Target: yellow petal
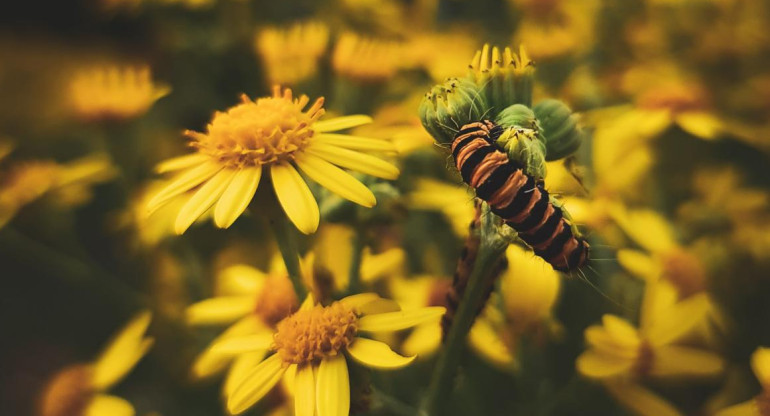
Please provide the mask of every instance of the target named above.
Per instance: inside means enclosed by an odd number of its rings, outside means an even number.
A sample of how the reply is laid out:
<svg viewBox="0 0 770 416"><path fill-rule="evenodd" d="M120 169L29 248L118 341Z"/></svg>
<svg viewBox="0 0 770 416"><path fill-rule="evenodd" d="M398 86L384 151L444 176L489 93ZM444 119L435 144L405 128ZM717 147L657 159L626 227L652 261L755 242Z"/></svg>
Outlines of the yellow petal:
<svg viewBox="0 0 770 416"><path fill-rule="evenodd" d="M359 172L386 179L396 179L400 173L397 167L385 161L374 156L343 148L324 144L314 143L309 146L306 150L307 153L317 156L336 165Z"/></svg>
<svg viewBox="0 0 770 416"><path fill-rule="evenodd" d="M645 333L646 337L653 346L658 346L670 343L689 332L700 322L707 316L710 305L708 297L704 292L690 297L680 302L668 309L666 316L656 319Z"/></svg>
<svg viewBox="0 0 770 416"><path fill-rule="evenodd" d="M630 272L631 274L648 282L657 280L661 271L660 264L650 256L639 250L626 249L622 249L617 251L617 259L620 265Z"/></svg>
<svg viewBox="0 0 770 416"><path fill-rule="evenodd" d="M83 413L83 416L132 416L136 413L133 407L128 401L118 397L110 395L97 394L91 399Z"/></svg>
<svg viewBox="0 0 770 416"><path fill-rule="evenodd" d="M590 350L581 354L576 361L576 366L579 372L587 377L596 378L606 378L615 377L630 371L633 364L633 360L618 357L598 352L594 350Z"/></svg>
<svg viewBox="0 0 770 416"><path fill-rule="evenodd" d="M406 355L415 355L423 357L437 351L441 343L442 334L440 325L431 323L416 326L412 332L407 337L402 344L401 349Z"/></svg>
<svg viewBox="0 0 770 416"><path fill-rule="evenodd" d="M768 391L770 391L770 348L759 347L751 356L751 365L755 375L763 387Z"/></svg>
<svg viewBox="0 0 770 416"><path fill-rule="evenodd" d="M374 194L364 185L350 174L319 157L308 154L301 154L294 159L298 166L305 174L325 188L342 197L365 207L372 207L377 203Z"/></svg>
<svg viewBox="0 0 770 416"><path fill-rule="evenodd" d="M649 281L645 286L640 315L640 331L643 333L648 333L650 328L654 326L656 322L669 319L669 311L678 301L679 296L678 291L674 285L666 280L658 280L656 281Z"/></svg>
<svg viewBox="0 0 770 416"><path fill-rule="evenodd" d="M396 149L392 142L386 140L341 134L332 134L326 133L318 136L317 142L345 148L353 150L366 151L395 152Z"/></svg>
<svg viewBox="0 0 770 416"><path fill-rule="evenodd" d="M469 341L471 346L484 358L494 364L506 367L510 366L514 360L512 353L500 337L498 333L490 324L486 319L477 319L473 325L469 335Z"/></svg>
<svg viewBox="0 0 770 416"><path fill-rule="evenodd" d="M618 342L622 342L623 344L634 345L638 345L640 341L637 329L634 327L626 320L610 314L605 314L602 318L602 322L609 335Z"/></svg>
<svg viewBox="0 0 770 416"><path fill-rule="evenodd" d="M611 215L616 222L631 239L641 247L652 253L664 253L674 249L678 246L674 237L674 233L668 222L659 214L652 210L627 210L620 206L616 205L611 207L609 211Z"/></svg>
<svg viewBox="0 0 770 416"><path fill-rule="evenodd" d="M383 331L395 331L415 326L421 324L433 321L437 322L445 312L445 307L426 307L423 308L405 311L392 312L365 316L359 319L359 324L358 329L362 331L376 332Z"/></svg>
<svg viewBox="0 0 770 416"><path fill-rule="evenodd" d="M105 390L123 378L145 354L153 344L153 338L145 338L145 333L150 323L152 317L150 311L144 311L132 319L113 339L108 345L97 360L94 367L93 384L97 390Z"/></svg>
<svg viewBox="0 0 770 416"><path fill-rule="evenodd" d="M612 396L622 404L636 413L642 416L682 416L682 414L668 402L645 388L633 383L606 383L605 386Z"/></svg>
<svg viewBox="0 0 770 416"><path fill-rule="evenodd" d="M658 377L686 377L705 378L717 376L723 372L724 368L724 362L721 357L713 353L706 351L688 347L668 345L653 349L654 359L650 375Z"/></svg>
<svg viewBox="0 0 770 416"><path fill-rule="evenodd" d="M266 351L256 351L238 355L233 361L227 373L223 386L223 390L225 397L229 397L237 386L240 385L244 378L250 374L251 370L259 364L264 358Z"/></svg>
<svg viewBox="0 0 770 416"><path fill-rule="evenodd" d="M249 315L231 326L220 335L214 339L208 348L207 348L195 359L191 368L191 376L195 379L205 378L217 373L222 370L232 361L233 357L231 354L225 354L212 351L220 341L222 342L232 337L236 337L256 333L261 331L268 330L262 322L254 315Z"/></svg>
<svg viewBox="0 0 770 416"><path fill-rule="evenodd" d="M326 120L317 121L312 126L313 130L320 133L331 132L355 127L366 124L372 123L372 118L365 115L349 115Z"/></svg>
<svg viewBox="0 0 770 416"><path fill-rule="evenodd" d="M237 264L228 267L224 269L217 275L215 292L219 295L249 295L256 299L256 295L260 292L264 284L266 277L265 273L249 265Z"/></svg>
<svg viewBox="0 0 770 416"><path fill-rule="evenodd" d="M401 309L398 303L389 299L379 298L369 302L365 303L358 306L354 308L357 313L363 315L383 314L384 313L400 311Z"/></svg>
<svg viewBox="0 0 770 416"><path fill-rule="evenodd" d="M224 324L233 322L245 316L255 308L255 298L252 296L223 296L208 299L198 302L189 306L185 312L187 323L193 325L201 325Z"/></svg>
<svg viewBox="0 0 770 416"><path fill-rule="evenodd" d="M386 275L400 271L404 263L405 253L401 248L392 248L381 253L375 254L370 254L368 250L364 254L361 265L361 279L366 282L371 282Z"/></svg>
<svg viewBox="0 0 770 416"><path fill-rule="evenodd" d="M379 341L363 338L356 337L346 349L352 358L366 366L379 369L394 369L406 366L415 360L416 356L406 357L400 355L391 350L387 344Z"/></svg>
<svg viewBox="0 0 770 416"><path fill-rule="evenodd" d="M198 153L189 154L180 156L165 160L156 166L155 171L160 174L183 169L204 163L211 158L207 155Z"/></svg>
<svg viewBox="0 0 770 416"><path fill-rule="evenodd" d="M312 364L298 366L295 377L294 384L294 402L295 416L314 416L316 405L315 400L315 383L316 383Z"/></svg>
<svg viewBox="0 0 770 416"><path fill-rule="evenodd" d="M194 193L180 210L175 221L175 232L181 235L203 214L216 203L230 183L237 172L236 170L227 169L223 169L216 174L206 182Z"/></svg>
<svg viewBox="0 0 770 416"><path fill-rule="evenodd" d="M724 129L724 124L716 117L710 113L697 111L690 111L679 114L676 118L676 122L682 129L695 136L707 140L716 138Z"/></svg>
<svg viewBox="0 0 770 416"><path fill-rule="evenodd" d="M264 350L268 350L272 344L273 340L273 333L270 331L266 331L244 336L228 338L219 342L212 346L212 352L217 353L230 354L235 355L244 353Z"/></svg>
<svg viewBox="0 0 770 416"><path fill-rule="evenodd" d="M315 304L315 301L313 296L310 292L300 306L299 310L303 310L304 311L309 310L313 308Z"/></svg>
<svg viewBox="0 0 770 416"><path fill-rule="evenodd" d="M147 209L151 213L169 200L179 195L188 191L204 182L213 176L222 169L222 166L212 162L208 162L182 172L176 177L148 202Z"/></svg>
<svg viewBox="0 0 770 416"><path fill-rule="evenodd" d="M245 411L267 394L280 380L286 369L278 354L274 354L263 361L253 369L249 375L245 377L228 398L227 403L228 411L232 414L239 414Z"/></svg>
<svg viewBox="0 0 770 416"><path fill-rule="evenodd" d="M361 307L367 303L375 301L382 298L375 293L365 293L361 293L345 297L339 301L347 307L352 309L357 310Z"/></svg>
<svg viewBox="0 0 770 416"><path fill-rule="evenodd" d="M243 213L253 198L258 187L260 180L262 171L262 167L253 167L239 170L223 193L215 208L214 215L215 224L220 228L227 228L234 223L237 218Z"/></svg>
<svg viewBox="0 0 770 416"><path fill-rule="evenodd" d="M317 416L348 416L350 407L350 389L347 365L343 355L338 355L334 357L322 359L318 371L316 389L316 404Z"/></svg>
<svg viewBox="0 0 770 416"><path fill-rule="evenodd" d="M759 407L755 399L751 399L751 400L738 404L728 407L719 411L714 414L714 416L762 416L759 410Z"/></svg>
<svg viewBox="0 0 770 416"><path fill-rule="evenodd" d="M611 335L604 327L598 326L590 326L584 331L586 342L598 352L612 355L619 358L633 359L638 355L639 340L618 338Z"/></svg>
<svg viewBox="0 0 770 416"><path fill-rule="evenodd" d="M293 166L289 164L276 164L271 167L272 180L276 195L280 203L288 217L301 232L305 234L310 234L316 231L320 220L320 215L318 206L310 190L305 182Z"/></svg>

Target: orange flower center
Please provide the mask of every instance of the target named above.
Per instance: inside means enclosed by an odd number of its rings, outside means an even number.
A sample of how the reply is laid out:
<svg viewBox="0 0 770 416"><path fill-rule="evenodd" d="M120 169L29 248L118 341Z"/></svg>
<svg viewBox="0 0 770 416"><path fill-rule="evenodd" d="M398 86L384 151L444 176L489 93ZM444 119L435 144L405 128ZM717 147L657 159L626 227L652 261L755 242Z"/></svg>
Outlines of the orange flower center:
<svg viewBox="0 0 770 416"><path fill-rule="evenodd" d="M274 326L296 310L299 305L293 286L291 282L285 274L277 274L269 276L263 288L260 292L256 305L255 312L267 325Z"/></svg>
<svg viewBox="0 0 770 416"><path fill-rule="evenodd" d="M338 302L334 302L330 306L324 307L317 305L311 309L301 310L278 323L274 341L275 348L280 356L284 363L291 364L309 363L322 358L335 356L350 344L357 331L357 318L353 310Z"/></svg>
<svg viewBox="0 0 770 416"><path fill-rule="evenodd" d="M654 352L651 346L644 340L639 347L636 361L633 368L633 372L640 377L646 377L650 372L652 368L654 360Z"/></svg>
<svg viewBox="0 0 770 416"><path fill-rule="evenodd" d="M56 374L45 388L41 401L41 416L79 416L83 414L95 390L91 383L92 375L92 370L88 365L79 364L65 368Z"/></svg>
<svg viewBox="0 0 770 416"><path fill-rule="evenodd" d="M658 88L655 88L644 93L639 97L638 102L639 107L649 109L665 109L675 113L703 109L708 107L708 97L705 91L695 86L689 85L664 85Z"/></svg>
<svg viewBox="0 0 770 416"><path fill-rule="evenodd" d="M706 273L701 262L696 256L689 252L684 250L675 250L665 255L662 260L663 266L663 277L672 283L677 289L681 298L685 298L704 290Z"/></svg>
<svg viewBox="0 0 770 416"><path fill-rule="evenodd" d="M292 98L291 90L286 89L281 92L280 88L275 86L272 97L261 98L253 101L244 95L241 103L224 112L216 113L205 134L188 130L185 134L192 139L191 146L208 155L217 162L232 168L238 168L284 162L292 159L295 153L307 147L314 134L312 124L324 113L323 98L318 98L306 112L302 110L310 100L304 95L296 99Z"/></svg>

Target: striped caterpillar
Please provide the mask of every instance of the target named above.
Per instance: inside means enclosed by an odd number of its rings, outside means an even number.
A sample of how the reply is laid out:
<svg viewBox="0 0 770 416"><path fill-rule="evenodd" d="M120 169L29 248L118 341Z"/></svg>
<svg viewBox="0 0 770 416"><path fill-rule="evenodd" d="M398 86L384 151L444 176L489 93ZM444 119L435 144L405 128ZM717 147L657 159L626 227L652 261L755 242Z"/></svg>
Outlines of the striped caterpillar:
<svg viewBox="0 0 770 416"><path fill-rule="evenodd" d="M451 151L457 167L461 174L463 181L475 189L477 197L487 202L492 212L501 217L505 223L517 231L519 237L533 249L536 255L540 256L557 270L567 272L575 270L585 265L588 260L590 247L586 240L574 233L562 210L551 201L542 181L537 181L525 172L525 168L520 163L510 160L507 155L496 148L494 143L503 132L502 127L488 120L465 124L456 135L451 146Z"/></svg>

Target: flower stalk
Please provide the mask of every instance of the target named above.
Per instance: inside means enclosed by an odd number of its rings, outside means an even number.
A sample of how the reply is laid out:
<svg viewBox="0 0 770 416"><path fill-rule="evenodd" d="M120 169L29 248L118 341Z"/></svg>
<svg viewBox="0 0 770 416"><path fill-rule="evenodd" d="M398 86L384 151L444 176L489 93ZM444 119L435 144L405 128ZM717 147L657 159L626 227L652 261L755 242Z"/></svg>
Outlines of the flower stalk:
<svg viewBox="0 0 770 416"><path fill-rule="evenodd" d="M304 299L308 293L303 281L299 260L300 256L295 235L295 228L288 218L281 210L276 200L273 204L275 209L271 209L268 217L268 221L272 230L288 274L293 286L298 299Z"/></svg>

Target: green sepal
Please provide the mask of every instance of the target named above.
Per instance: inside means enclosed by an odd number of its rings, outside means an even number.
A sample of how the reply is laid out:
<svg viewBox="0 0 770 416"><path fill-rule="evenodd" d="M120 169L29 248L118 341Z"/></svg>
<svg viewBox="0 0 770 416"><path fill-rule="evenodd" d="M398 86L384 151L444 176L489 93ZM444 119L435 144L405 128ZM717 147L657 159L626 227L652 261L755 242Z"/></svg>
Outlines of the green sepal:
<svg viewBox="0 0 770 416"><path fill-rule="evenodd" d="M422 124L428 133L440 144L450 144L461 127L471 122L480 120L489 107L486 100L472 81L465 79L449 78L443 84L435 85L423 98L419 107L419 113Z"/></svg>
<svg viewBox="0 0 770 416"><path fill-rule="evenodd" d="M547 99L538 103L533 109L534 113L539 121L542 128L541 134L545 140L546 146L546 160L549 161L557 160L568 156L576 151L582 143L583 137L583 133L578 123L578 116L572 112L567 105L558 100L552 99Z"/></svg>

